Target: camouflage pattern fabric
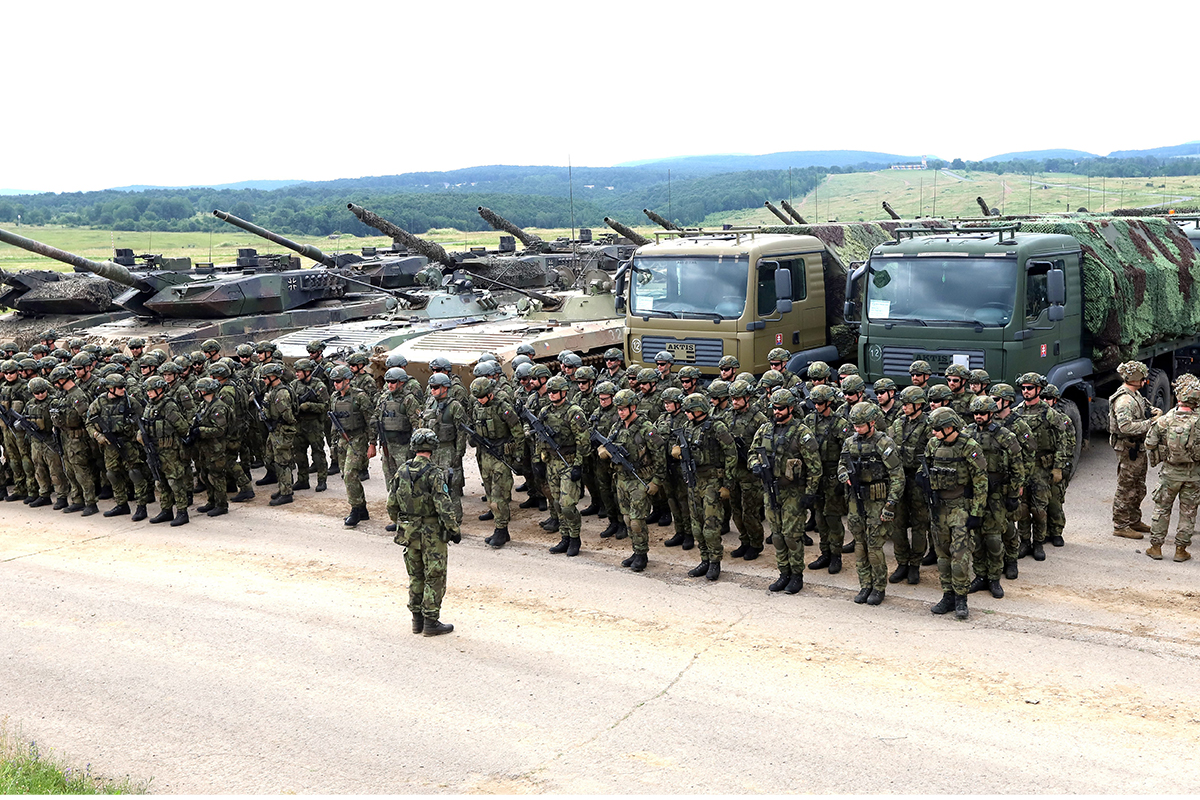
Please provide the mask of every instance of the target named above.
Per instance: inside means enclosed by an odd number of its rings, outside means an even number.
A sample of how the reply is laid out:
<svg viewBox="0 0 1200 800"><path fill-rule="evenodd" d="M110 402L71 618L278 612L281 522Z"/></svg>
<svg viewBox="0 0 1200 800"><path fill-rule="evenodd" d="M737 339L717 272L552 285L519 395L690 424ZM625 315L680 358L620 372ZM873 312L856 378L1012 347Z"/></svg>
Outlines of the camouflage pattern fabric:
<svg viewBox="0 0 1200 800"><path fill-rule="evenodd" d="M729 481L731 496L729 503L730 519L738 531L740 543L760 552L764 546L764 532L763 521L766 515L761 481L748 470L748 459L755 436L763 425L769 424L767 416L748 403L743 412L731 411L728 424L738 450L738 463ZM820 463L818 459L817 466L819 471Z"/></svg>
<svg viewBox="0 0 1200 800"><path fill-rule="evenodd" d="M368 423L374 411L374 403L367 392L351 386L345 394L335 392L330 399L330 411L340 422L348 439L343 435L339 451L339 467L346 490L347 499L353 509L365 506L366 501L360 475L369 466L367 457L369 433Z"/></svg>
<svg viewBox="0 0 1200 800"><path fill-rule="evenodd" d="M291 496L293 492L294 443L297 431L294 397L286 384L278 383L267 395L264 411L274 428L268 435L268 443L277 481L277 490L281 496Z"/></svg>
<svg viewBox="0 0 1200 800"><path fill-rule="evenodd" d="M686 428L689 423L688 416L681 411L672 415L664 412L657 421L656 428L664 447L665 491L675 533L687 537L693 536L691 512L688 497L688 490L682 474L681 462L671 457L669 452L676 439L673 431L679 428Z"/></svg>
<svg viewBox="0 0 1200 800"><path fill-rule="evenodd" d="M316 473L318 481L325 481L328 474L328 463L325 451L326 441L326 427L333 427L327 415L329 408L330 393L324 382L311 376L307 382L297 379L290 388L293 394L298 400L297 431L293 447L298 476L302 480L312 473ZM310 449L312 458L310 463L309 455Z"/></svg>
<svg viewBox="0 0 1200 800"><path fill-rule="evenodd" d="M485 406L472 398L473 426L477 433L488 439L490 445L504 454L504 460L494 457L482 445L477 448L483 488L494 517L494 528L507 528L511 515L511 493L513 485L513 474L508 465L515 462L518 454L524 450L524 432L522 424L510 401L494 396Z"/></svg>
<svg viewBox="0 0 1200 800"><path fill-rule="evenodd" d="M851 491L846 492L849 505L849 528L855 542L856 565L860 587L885 591L887 586L887 563L883 548L891 527L880 518L885 506L896 508L903 491L904 471L896 446L889 437L876 430L867 436L854 433L844 441L837 469L837 475L840 482L849 488L852 470L857 470L861 494L861 508L858 496L850 497Z"/></svg>
<svg viewBox="0 0 1200 800"><path fill-rule="evenodd" d="M732 436L723 422L706 418L697 422L692 420L685 429L697 471L696 485L689 488L688 495L693 535L699 547L702 561L721 562L723 555L723 546L720 532L723 508L719 493L721 488L728 485L726 476L734 473L737 463L737 450Z"/></svg>
<svg viewBox="0 0 1200 800"><path fill-rule="evenodd" d="M447 542L452 534L457 534L459 529L444 470L425 456L418 455L397 469L397 489L394 501L398 509L396 543L405 547L405 564L409 578L408 609L429 619L438 619L446 588L447 570Z"/></svg>
<svg viewBox="0 0 1200 800"><path fill-rule="evenodd" d="M64 471L73 491L71 499L72 504L96 505L96 485L91 463L91 450L84 426L90 399L79 386L74 386L63 395L54 399L51 409L52 417L62 432L62 442L64 450L63 461Z"/></svg>
<svg viewBox="0 0 1200 800"><path fill-rule="evenodd" d="M649 549L649 535L646 521L652 508L652 497L641 481L657 486L657 494L662 494L666 483L665 472L665 452L663 444L654 424L639 415L628 423L618 419L608 433L608 438L627 451L629 460L639 470L636 477L623 467L614 466L614 474L618 506L628 529L634 553L647 553Z"/></svg>
<svg viewBox="0 0 1200 800"><path fill-rule="evenodd" d="M803 421L816 438L822 464L822 476L816 504L813 509L819 540L819 552L824 555L840 554L845 538L845 529L842 519L848 512L847 498L844 483L838 476L839 461L845 439L853 433L844 417L834 411L828 415L808 414Z"/></svg>
<svg viewBox="0 0 1200 800"><path fill-rule="evenodd" d="M180 438L187 433L190 427L190 420L184 417L177 403L165 394L158 401L150 401L143 412L143 418L156 441L162 478L157 484L160 503L164 509L168 508L187 509L190 487L186 482L186 471L183 463L184 455Z"/></svg>
<svg viewBox="0 0 1200 800"><path fill-rule="evenodd" d="M421 416L421 425L436 432L438 439L438 445L431 458L436 464L444 469L453 471L449 478L449 487L450 495L455 507L455 517L457 522L462 522L462 500L464 483L462 460L466 448L467 434L459 428L459 424L467 420L465 408L457 399L446 399L439 401L430 395Z"/></svg>
<svg viewBox="0 0 1200 800"><path fill-rule="evenodd" d="M933 520L934 547L938 560L938 571L942 591L965 596L969 587L972 532L966 528L968 516L983 517L988 497L987 463L980 445L961 431L954 442L947 444L935 437L930 439L926 451L933 487L939 497L937 510Z"/></svg>
<svg viewBox="0 0 1200 800"><path fill-rule="evenodd" d="M1200 414L1194 411L1185 411L1177 407L1153 422L1146 437L1145 448L1154 453L1156 463L1160 463L1159 485L1153 494L1154 508L1150 526L1151 545L1161 546L1165 541L1173 506L1178 497L1179 507L1175 544L1180 547L1189 547L1194 532L1197 509L1200 504L1200 429Z"/></svg>
<svg viewBox="0 0 1200 800"><path fill-rule="evenodd" d="M762 452L773 456L778 487L777 492L780 508L774 510L760 482L757 494L763 504L772 531L777 565L781 573L800 575L805 567L804 529L808 506L812 505L820 485L822 474L819 446L810 429L793 415L787 423L764 422L755 433L748 452L747 464L752 469L763 464Z"/></svg>
<svg viewBox="0 0 1200 800"><path fill-rule="evenodd" d="M905 484L902 497L896 509L896 515L889 527L893 550L898 565L919 566L928 546L928 539L931 522L928 503L925 493L915 481L919 465L918 456L922 455L930 437L927 414L922 413L914 421L901 414L889 428L889 437L896 443L905 472Z"/></svg>
<svg viewBox="0 0 1200 800"><path fill-rule="evenodd" d="M999 580L1003 573L1005 553L1004 534L1007 528L1006 498L1016 498L1017 489L1024 484L1024 466L1022 449L1014 434L994 420L984 427L974 423L964 428L964 433L979 444L986 462L988 493L982 528L973 532L972 549L974 575L990 580Z"/></svg>
<svg viewBox="0 0 1200 800"><path fill-rule="evenodd" d="M1113 501L1113 529L1127 528L1142 521L1141 505L1147 493L1146 482L1148 470L1148 463L1143 442L1152 422L1150 406L1144 397L1123 386L1110 398L1111 415L1116 421L1116 431L1110 431L1110 442L1118 454L1117 478Z"/></svg>

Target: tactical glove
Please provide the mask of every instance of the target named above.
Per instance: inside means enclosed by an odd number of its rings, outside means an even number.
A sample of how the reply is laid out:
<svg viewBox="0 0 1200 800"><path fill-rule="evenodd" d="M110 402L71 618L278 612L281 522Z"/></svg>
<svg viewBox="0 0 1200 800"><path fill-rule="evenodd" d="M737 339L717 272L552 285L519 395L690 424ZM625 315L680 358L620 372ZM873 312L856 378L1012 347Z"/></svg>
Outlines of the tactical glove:
<svg viewBox="0 0 1200 800"><path fill-rule="evenodd" d="M1061 483L1063 479L1063 471L1059 468L1053 468L1051 471L1052 481L1055 485Z"/></svg>
<svg viewBox="0 0 1200 800"><path fill-rule="evenodd" d="M571 481L575 482L579 482L582 477L582 470L580 466L573 466L570 471L570 477Z"/></svg>
<svg viewBox="0 0 1200 800"><path fill-rule="evenodd" d="M672 446L670 453L672 458L677 460L681 459L682 455L682 451L680 446L677 444Z"/></svg>
<svg viewBox="0 0 1200 800"><path fill-rule="evenodd" d="M455 530L448 536L448 541L452 543L457 544L461 543L462 538L461 531Z"/></svg>
<svg viewBox="0 0 1200 800"><path fill-rule="evenodd" d="M607 460L611 459L611 455L605 446L601 445L597 451L599 457L604 460Z"/></svg>
<svg viewBox="0 0 1200 800"><path fill-rule="evenodd" d="M719 491L719 496L722 501L726 501L730 500L731 496L730 490L726 487L722 486Z"/></svg>
<svg viewBox="0 0 1200 800"><path fill-rule="evenodd" d="M880 518L882 522L892 522L895 518L895 513L894 508L891 504L886 504L881 512Z"/></svg>
<svg viewBox="0 0 1200 800"><path fill-rule="evenodd" d="M659 490L659 486L657 482L651 481L647 488L647 493L652 496L658 495Z"/></svg>
<svg viewBox="0 0 1200 800"><path fill-rule="evenodd" d="M1018 497L1006 497L1004 503L1006 511L1011 512L1017 511L1020 501Z"/></svg>
<svg viewBox="0 0 1200 800"><path fill-rule="evenodd" d="M972 515L968 515L966 523L966 528L969 530L977 530L981 528L983 523L983 518L980 516Z"/></svg>

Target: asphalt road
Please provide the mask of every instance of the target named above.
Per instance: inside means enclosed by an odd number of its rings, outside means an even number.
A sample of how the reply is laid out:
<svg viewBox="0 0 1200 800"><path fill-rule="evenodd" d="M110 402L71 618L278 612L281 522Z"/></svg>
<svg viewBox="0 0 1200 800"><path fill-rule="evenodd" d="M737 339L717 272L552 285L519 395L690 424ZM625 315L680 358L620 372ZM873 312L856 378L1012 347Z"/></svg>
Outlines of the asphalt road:
<svg viewBox="0 0 1200 800"><path fill-rule="evenodd" d="M549 556L537 512L518 511L512 544L497 552L484 545L477 480L468 479L467 536L450 550L450 588L442 615L457 631L432 639L410 635L402 552L385 533L378 466L367 488L375 520L344 530L340 480L323 496L307 492L292 506L271 510L263 497L219 520L203 518L181 530L0 504L1 715L30 738L104 774L148 779L154 791L178 793L399 792L708 793L1144 793L1200 791L1196 744L1200 733L1200 564L1149 561L1140 551L1146 543L1112 538L1109 516L1114 457L1097 438L1069 492L1067 545L1040 564L1024 558L1004 600L972 594L969 622L931 616L927 608L941 596L931 567L919 586L893 586L879 609L855 605L853 560L840 575L806 573L806 589L795 597L769 594L774 559L728 562L718 584L684 577L695 556L660 547L665 529L653 528L650 569L638 576L618 567L628 542L599 541L600 520L586 519L581 557Z"/></svg>

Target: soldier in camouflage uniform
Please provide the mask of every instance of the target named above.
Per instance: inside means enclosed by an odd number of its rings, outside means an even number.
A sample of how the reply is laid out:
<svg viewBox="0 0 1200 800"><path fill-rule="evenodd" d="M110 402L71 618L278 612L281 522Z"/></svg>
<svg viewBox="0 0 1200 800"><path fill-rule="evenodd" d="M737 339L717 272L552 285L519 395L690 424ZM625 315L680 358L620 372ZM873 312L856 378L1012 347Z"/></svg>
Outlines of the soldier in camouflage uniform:
<svg viewBox="0 0 1200 800"><path fill-rule="evenodd" d="M884 601L887 583L886 559L883 548L904 489L904 469L895 445L890 438L875 428L880 417L878 407L868 402L859 402L851 410L848 420L855 433L844 441L837 473L839 481L846 486L850 501L849 527L855 541L855 551L860 590L853 600L859 604L878 605Z"/></svg>
<svg viewBox="0 0 1200 800"><path fill-rule="evenodd" d="M187 511L190 487L186 477L182 439L190 430L190 418L185 416L176 401L168 391L168 386L164 378L156 375L146 379L144 386L148 402L143 412L143 421L152 441L147 441L140 430L137 438L146 448L156 450L160 471L157 489L161 504L160 513L148 521L153 524L169 522L176 527L190 522ZM176 506L180 512L176 516Z"/></svg>
<svg viewBox="0 0 1200 800"><path fill-rule="evenodd" d="M1017 488L1018 508L1007 512L1007 523L1002 537L1004 544L1004 575L1007 580L1016 580L1019 574L1018 563L1020 540L1017 529L1020 497L1024 494L1029 475L1032 471L1036 450L1036 444L1028 424L1013 411L1017 393L1011 385L1002 383L992 385L989 389L991 396L995 399L1000 410L993 418L1012 432L1021 446L1023 467L1021 473L1025 479Z"/></svg>
<svg viewBox="0 0 1200 800"><path fill-rule="evenodd" d="M31 458L39 491L37 498L29 503L30 507L40 507L50 504L51 488L58 496L52 510L61 510L67 506L68 486L63 469L57 436L50 413L52 387L48 381L39 376L30 380L28 387L31 399L27 402L23 413L40 432L40 437L31 435Z"/></svg>
<svg viewBox="0 0 1200 800"><path fill-rule="evenodd" d="M924 408L926 404L925 393L920 387L910 386L901 391L898 401L902 412L889 429L889 436L896 445L904 470L905 482L902 500L896 510L896 517L891 526L891 538L898 568L888 577L891 584L905 580L912 585L920 584L920 565L928 543L930 527L930 515L927 497L917 482L917 476L930 434Z"/></svg>
<svg viewBox="0 0 1200 800"><path fill-rule="evenodd" d="M943 384L935 384L926 388L926 399L928 407L928 413L942 407L952 407L953 393L947 385Z"/></svg>
<svg viewBox="0 0 1200 800"><path fill-rule="evenodd" d="M419 427L412 436L413 457L396 471L393 503L397 509L397 531L393 542L405 547L405 563L409 578L409 594L408 607L412 615L412 633L434 636L451 632L454 626L440 621L440 611L446 588L447 562L447 542L461 543L461 534L454 504L451 498L445 469L432 459L433 452L439 445L439 437L431 430Z"/></svg>
<svg viewBox="0 0 1200 800"><path fill-rule="evenodd" d="M577 388L571 401L578 405L590 421L598 407L599 401L594 391L596 376L594 368L587 366L581 366L575 369L571 379ZM589 494L590 502L588 506L581 510L581 516L590 516L608 512L601 502L597 478L598 459L595 448L590 445L585 459L583 483Z"/></svg>
<svg viewBox="0 0 1200 800"><path fill-rule="evenodd" d="M608 526L600 533L600 538L618 537L624 539L629 533L622 519L617 500L614 470L611 461L596 457L596 481L602 507L601 516L608 518ZM597 407L589 416L588 421L591 429L599 431L611 430L618 421L617 410L613 400L619 390L615 383L606 380L599 383L594 392L597 402Z"/></svg>
<svg viewBox="0 0 1200 800"><path fill-rule="evenodd" d="M512 465L524 448L524 436L523 425L508 397L496 397L495 382L488 376L473 379L470 389L474 401L472 405L472 427L477 437L472 440L479 456L481 480L494 522L494 532L484 541L493 548L502 548L510 539L508 528L513 477Z"/></svg>
<svg viewBox="0 0 1200 800"><path fill-rule="evenodd" d="M892 379L884 377L879 379L873 384L873 388L875 396L874 400L881 413L879 424L880 430L885 431L890 430L891 426L901 415L901 404L896 400L897 388L895 383Z"/></svg>
<svg viewBox="0 0 1200 800"><path fill-rule="evenodd" d="M64 513L82 512L86 516L98 513L96 488L90 460L89 441L85 427L90 400L88 396L75 382L75 375L70 367L60 366L52 372L50 382L62 393L52 398L51 411L52 420L61 433L64 472L71 487L70 504L64 509Z"/></svg>
<svg viewBox="0 0 1200 800"><path fill-rule="evenodd" d="M218 396L230 410L230 422L226 436L226 483L237 487L237 494L228 500L237 503L247 502L255 497L250 481L250 462L248 457L239 465L238 460L243 451L243 438L252 424L257 422L257 416L252 414L247 389L233 380L233 369L226 358L208 368L209 376L218 381Z"/></svg>
<svg viewBox="0 0 1200 800"><path fill-rule="evenodd" d="M451 377L444 372L434 372L428 379L428 398L421 416L421 426L436 432L437 446L433 451L433 461L447 471L451 499L454 505L455 522L461 522L462 516L463 477L461 465L466 446L467 435L460 426L468 420L464 406L450 395L452 384Z"/></svg>
<svg viewBox="0 0 1200 800"><path fill-rule="evenodd" d="M294 443L297 432L297 404L289 386L284 382L285 374L283 365L276 363L267 363L259 367L259 374L265 385L266 392L263 410L265 418L264 423L268 433L268 451L275 462L268 465L268 472L275 475L277 482L277 491L268 504L274 506L293 503L293 485Z"/></svg>
<svg viewBox="0 0 1200 800"><path fill-rule="evenodd" d="M202 364L202 366L208 366L215 363L221 359L221 347L219 342L214 339L207 339L201 345L200 350L203 354L207 364Z"/></svg>
<svg viewBox="0 0 1200 800"><path fill-rule="evenodd" d="M28 437L26 433L5 423L4 428L4 451L7 455L14 482L14 491L6 497L7 501L13 501L36 497L37 491ZM0 370L3 374L3 380L0 384L0 406L7 412L22 412L29 398L27 390L27 381L21 378L18 364L15 360L9 359L0 364Z"/></svg>
<svg viewBox="0 0 1200 800"><path fill-rule="evenodd" d="M690 424L688 416L683 413L683 401L685 397L681 389L672 389L663 393L661 400L663 412L656 423L656 429L667 453L664 462L665 492L675 533L663 542L666 547L682 546L683 550L691 550L695 545L688 495L688 488L684 480L681 463L678 457L673 455L673 448L677 441L676 431L686 431Z"/></svg>
<svg viewBox="0 0 1200 800"><path fill-rule="evenodd" d="M639 402L639 414L648 418L653 422L657 421L662 412L660 388L660 375L658 371L646 368L638 371L636 381L636 388L640 395ZM682 388L677 386L667 388Z"/></svg>
<svg viewBox="0 0 1200 800"><path fill-rule="evenodd" d="M967 391L967 382L970 377L970 370L961 364L953 363L947 367L944 374L946 382L952 393L950 407L963 419L970 417L970 403L974 395Z"/></svg>
<svg viewBox="0 0 1200 800"><path fill-rule="evenodd" d="M707 387L702 384L702 374L698 368L690 365L681 368L676 374L679 380L680 386L685 395L693 393L707 394Z"/></svg>
<svg viewBox="0 0 1200 800"><path fill-rule="evenodd" d="M969 371L968 384L968 391L975 396L988 396L988 387L991 383L990 374L985 370L980 368Z"/></svg>
<svg viewBox="0 0 1200 800"><path fill-rule="evenodd" d="M759 491L772 532L779 577L768 589L773 592L784 591L788 594L796 594L803 588L805 515L814 506L822 475L819 446L810 429L794 414L795 397L791 390L780 388L772 396L773 420L760 425L753 437L746 460L750 472L762 481L774 484L775 506L769 492Z"/></svg>
<svg viewBox="0 0 1200 800"><path fill-rule="evenodd" d="M736 356L730 355L725 355L718 361L718 379L725 381L731 384L737 379L737 374L740 369L740 363ZM680 375L682 380L682 369Z"/></svg>
<svg viewBox="0 0 1200 800"><path fill-rule="evenodd" d="M658 374L656 391L660 392L667 388L684 388L677 375L672 374L672 367L675 361L674 355L666 351L659 351L655 357L655 370Z"/></svg>
<svg viewBox="0 0 1200 800"><path fill-rule="evenodd" d="M841 571L845 529L841 518L847 514L847 501L844 486L837 473L844 442L852 433L848 420L834 410L835 392L832 386L818 385L813 387L809 397L815 410L804 419L805 425L813 432L822 464L822 477L813 511L819 540L820 557L807 565L809 569L828 569L829 574L836 574Z"/></svg>
<svg viewBox="0 0 1200 800"><path fill-rule="evenodd" d="M1161 411L1150 404L1140 392L1148 379L1149 368L1141 362L1129 361L1118 366L1117 371L1124 383L1109 399L1109 420L1110 444L1118 454L1116 489L1113 500L1113 536L1140 540L1151 529L1141 519L1141 504L1146 495L1147 457L1143 446L1146 434Z"/></svg>
<svg viewBox="0 0 1200 800"><path fill-rule="evenodd" d="M692 394L683 399L683 412L691 419L684 431L689 451L686 457L678 441L672 446L671 455L677 459L690 457L695 471L695 485L688 488L692 530L700 545L701 562L688 573L689 577L706 576L709 581L719 580L723 550L720 531L721 501L729 500L731 496L728 481L734 474L737 466L737 452L735 442L724 422L710 418L711 404L702 394Z"/></svg>
<svg viewBox="0 0 1200 800"><path fill-rule="evenodd" d="M558 531L560 523L551 506L549 498L550 491L544 471L535 469L537 445L530 426L526 423L525 432L526 449L528 453L527 483L531 488L528 500L518 505L519 509L537 507L541 510L550 510L552 515L538 525L544 529L550 531ZM516 373L526 383L527 391L523 404L523 410L517 409L524 421L527 414L537 418L542 407L550 402L546 397L546 385L551 375L549 368L543 363L520 367Z"/></svg>
<svg viewBox="0 0 1200 800"><path fill-rule="evenodd" d="M294 366L297 377L290 388L298 404L297 433L295 438L294 451L297 468L297 478L293 491L310 489L310 472L316 472L316 492L326 491L329 468L325 452L325 426L332 423L328 415L330 408L330 393L324 382L313 376L317 365L310 359L298 359ZM310 447L312 455L311 467L309 457Z"/></svg>
<svg viewBox="0 0 1200 800"><path fill-rule="evenodd" d="M961 419L951 408L941 408L930 414L930 427L933 432L925 453L929 468L932 490L938 498L933 523L933 533L938 556L938 567L943 598L930 609L933 614L941 615L953 611L960 621L969 618L967 599L971 537L982 528L988 493L987 461L978 443L964 433Z"/></svg>
<svg viewBox="0 0 1200 800"><path fill-rule="evenodd" d="M1197 508L1200 504L1200 437L1197 408L1200 403L1200 386L1193 380L1179 382L1176 387L1177 406L1152 421L1144 442L1151 466L1160 466L1159 485L1153 494L1154 508L1150 533L1151 545L1144 551L1148 557L1160 561L1175 499L1179 499L1179 515L1175 538L1176 550L1173 561L1182 562L1192 559L1188 550L1194 531Z"/></svg>
<svg viewBox="0 0 1200 800"><path fill-rule="evenodd" d="M618 348L610 348L603 354L605 366L599 377L601 382L606 381L613 383L617 390L631 388L625 374L624 359L623 352Z"/></svg>
<svg viewBox="0 0 1200 800"><path fill-rule="evenodd" d="M351 507L349 515L344 518L344 526L354 527L361 521L370 519L360 476L367 470L370 434L369 424L375 405L367 392L352 385L354 375L349 367L341 365L332 369L331 376L335 390L330 399L329 413L342 440L339 450L340 469L346 490L347 499Z"/></svg>
<svg viewBox="0 0 1200 800"><path fill-rule="evenodd" d="M397 508L394 503L394 480L397 469L411 458L410 440L413 430L420 426L420 419L423 408L418 396L407 388L410 378L404 368L392 367L385 372L385 389L379 394L369 426L368 458L375 458L377 445L382 451L382 464L388 491L387 513L392 522L385 528L389 531L396 531Z"/></svg>
<svg viewBox="0 0 1200 800"><path fill-rule="evenodd" d="M665 485L664 448L652 423L638 414L637 395L631 389L619 390L614 399L618 420L606 434L614 446L624 450L626 459L637 472L631 472L624 466L613 464L619 510L613 512L622 516L632 545L632 555L621 562L623 566L638 572L643 571L648 564L649 536L646 519L650 511L652 497L660 493ZM600 460L611 462L613 454L602 444L596 452Z"/></svg>
<svg viewBox="0 0 1200 800"><path fill-rule="evenodd" d="M731 493L730 505L732 520L739 533L739 547L730 553L731 557L749 561L754 560L761 554L764 544L764 533L762 521L764 515L763 486L758 477L749 470L749 460L755 436L764 425L769 425L766 416L751 404L752 389L745 381L734 381L729 391L732 405L731 414L726 421L738 452L738 463L728 481Z"/></svg>
<svg viewBox="0 0 1200 800"><path fill-rule="evenodd" d="M1033 469L1028 476L1028 481L1019 510L1019 530L1022 542L1017 558L1030 554L1038 561L1045 560L1044 545L1048 534L1047 517L1051 486L1061 482L1068 458L1064 448L1064 431L1058 416L1039 396L1044 378L1036 373L1025 373L1018 379L1024 402L1014 411L1029 425L1036 448Z"/></svg>
<svg viewBox="0 0 1200 800"><path fill-rule="evenodd" d="M983 394L972 401L971 409L974 422L965 428L964 433L979 444L987 465L987 498L982 525L973 538L972 558L975 577L968 589L968 594L988 589L995 598L1001 598L1005 595L1000 580L1004 564L1005 549L1003 538L1008 525L1007 511L1018 509L1019 501L1018 489L1025 484L1025 463L1023 449L1015 434L993 418L1000 410L994 398Z"/></svg>
<svg viewBox="0 0 1200 800"><path fill-rule="evenodd" d="M201 378L196 381L196 393L200 400L198 407L196 428L198 469L204 476L207 489L207 502L197 508L197 512L213 517L227 515L229 502L226 492L226 480L228 451L227 440L233 416L231 409L219 396L220 384L214 378Z"/></svg>
<svg viewBox="0 0 1200 800"><path fill-rule="evenodd" d="M1070 418L1059 407L1061 394L1057 386L1048 383L1042 390L1042 398L1050 407L1055 417L1055 426L1061 431L1062 439L1061 446L1067 457L1062 472L1062 480L1058 483L1052 483L1047 511L1047 541L1057 548L1065 545L1063 534L1066 522L1065 513L1065 494L1074 473L1075 466L1073 459L1077 440L1074 426Z"/></svg>
<svg viewBox="0 0 1200 800"><path fill-rule="evenodd" d="M786 348L778 347L768 351L768 364L771 370L779 372L784 379L782 387L794 392L802 391L803 381L800 376L787 369L787 363L792 356Z"/></svg>
<svg viewBox="0 0 1200 800"><path fill-rule="evenodd" d="M146 517L146 506L149 501L149 487L140 466L141 456L135 442L138 431L136 422L144 410L127 396L126 380L124 376L113 374L104 379L106 394L90 403L85 424L89 434L101 447L105 468L117 505L103 514L108 517L130 514L129 500L131 493L136 501L138 522Z"/></svg>
<svg viewBox="0 0 1200 800"><path fill-rule="evenodd" d="M555 441L558 451L545 440L538 438L534 470L544 475L550 491L548 495L555 517L559 520L560 542L549 549L551 553L565 553L569 556L579 555L581 520L577 506L580 497L584 457L589 448L590 438L587 419L579 406L566 402L570 386L566 378L560 375L549 379L546 384L546 397L549 402L542 405L538 417Z"/></svg>

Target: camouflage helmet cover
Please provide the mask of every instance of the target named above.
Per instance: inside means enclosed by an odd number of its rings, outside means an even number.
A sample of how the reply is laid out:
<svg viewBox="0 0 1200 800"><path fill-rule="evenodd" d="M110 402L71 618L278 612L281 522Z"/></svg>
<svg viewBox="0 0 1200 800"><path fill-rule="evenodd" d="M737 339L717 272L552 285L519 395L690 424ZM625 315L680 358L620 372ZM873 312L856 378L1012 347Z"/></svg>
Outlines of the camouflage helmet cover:
<svg viewBox="0 0 1200 800"><path fill-rule="evenodd" d="M999 412L999 408L994 397L987 395L981 395L976 397L971 401L970 408L970 413L975 414L994 414Z"/></svg>
<svg viewBox="0 0 1200 800"><path fill-rule="evenodd" d="M851 409L849 416L850 423L855 425L866 424L876 420L878 412L878 408L875 404L863 401L856 403Z"/></svg>
<svg viewBox="0 0 1200 800"><path fill-rule="evenodd" d="M410 444L414 451L425 451L432 452L437 446L438 442L437 435L433 430L426 428L418 428L412 434L410 440Z"/></svg>
<svg viewBox="0 0 1200 800"><path fill-rule="evenodd" d="M925 405L926 401L926 391L920 387L914 386L909 386L900 391L898 396L899 402L902 404Z"/></svg>
<svg viewBox="0 0 1200 800"><path fill-rule="evenodd" d="M470 383L470 391L473 397L480 399L485 397L492 392L494 383L489 377L477 377Z"/></svg>
<svg viewBox="0 0 1200 800"><path fill-rule="evenodd" d="M832 373L830 366L825 361L814 361L809 366L807 370L807 374L810 379L825 380L829 379Z"/></svg>
<svg viewBox="0 0 1200 800"><path fill-rule="evenodd" d="M685 412L694 412L699 411L707 414L711 407L710 402L706 399L704 395L697 393L688 394L683 400L681 409Z"/></svg>
<svg viewBox="0 0 1200 800"><path fill-rule="evenodd" d="M955 411L949 407L941 407L933 411L929 418L931 428L942 429L949 427L959 431L963 424L961 419Z"/></svg>
<svg viewBox="0 0 1200 800"><path fill-rule="evenodd" d="M773 406L778 407L786 407L790 408L794 405L795 397L792 392L786 389L777 389L770 395L770 401Z"/></svg>
<svg viewBox="0 0 1200 800"><path fill-rule="evenodd" d="M1149 369L1143 362L1137 361L1129 361L1121 364L1117 367L1117 373L1127 382L1146 379L1149 373Z"/></svg>
<svg viewBox="0 0 1200 800"><path fill-rule="evenodd" d="M615 394L613 398L614 404L618 407L626 407L635 406L638 401L637 394L631 390L627 389L622 389Z"/></svg>

